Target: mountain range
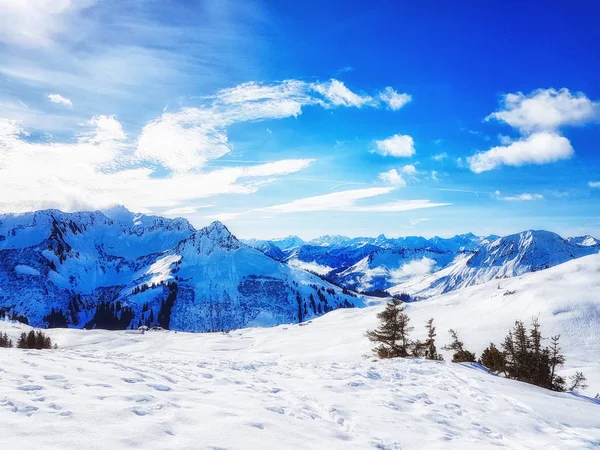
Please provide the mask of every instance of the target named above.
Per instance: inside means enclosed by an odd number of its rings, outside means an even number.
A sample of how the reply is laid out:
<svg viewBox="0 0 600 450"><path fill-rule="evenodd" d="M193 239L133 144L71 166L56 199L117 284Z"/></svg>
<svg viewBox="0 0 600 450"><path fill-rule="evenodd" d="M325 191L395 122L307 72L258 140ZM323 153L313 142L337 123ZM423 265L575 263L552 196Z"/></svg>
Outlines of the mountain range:
<svg viewBox="0 0 600 450"><path fill-rule="evenodd" d="M541 270L600 251L600 243L590 235L564 239L550 231L527 231L513 235L480 237L470 233L448 238L411 236L402 238L325 236L306 242L296 236L270 240L239 240L219 221L197 231L185 218L172 219L132 213L121 206L104 211L67 213L56 210L43 210L30 213L0 215L0 314L21 319L37 326L59 326L119 329L152 326L190 331L211 331L305 321L335 309L366 305L371 295L378 296L408 294L416 300L489 281Z"/></svg>
<svg viewBox="0 0 600 450"><path fill-rule="evenodd" d="M246 326L267 325L306 320L336 308L363 306L361 298L310 273L276 260L236 239L223 224L217 222L197 231L184 219L168 219L131 213L121 208L101 212L64 213L55 209L23 214L0 216L0 313L25 320L36 326L67 326L97 328L129 328L144 325L191 331L229 330Z"/></svg>

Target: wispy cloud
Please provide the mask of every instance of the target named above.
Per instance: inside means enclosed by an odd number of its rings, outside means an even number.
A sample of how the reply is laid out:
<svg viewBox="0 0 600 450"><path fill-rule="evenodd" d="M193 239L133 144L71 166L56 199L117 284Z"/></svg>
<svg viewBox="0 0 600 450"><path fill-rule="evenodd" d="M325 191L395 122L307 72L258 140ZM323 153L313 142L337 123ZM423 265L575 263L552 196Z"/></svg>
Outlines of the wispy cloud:
<svg viewBox="0 0 600 450"><path fill-rule="evenodd" d="M442 161L447 158L449 157L448 153L444 152L443 153L437 154L432 156L431 158L436 161Z"/></svg>
<svg viewBox="0 0 600 450"><path fill-rule="evenodd" d="M70 108L74 107L73 106L73 104L71 100L62 96L59 94L49 94L48 97L49 101Z"/></svg>
<svg viewBox="0 0 600 450"><path fill-rule="evenodd" d="M505 196L501 196L497 197L501 200L508 201L524 201L543 200L543 195L535 193L525 193L518 195Z"/></svg>
<svg viewBox="0 0 600 450"><path fill-rule="evenodd" d="M346 87L344 83L338 80L333 79L326 82L314 83L311 85L312 89L322 95L330 103L335 106L349 106L360 107L374 103L373 102L373 98L367 95L360 95L353 92Z"/></svg>
<svg viewBox="0 0 600 450"><path fill-rule="evenodd" d="M591 181L587 183L590 188L600 188L600 181Z"/></svg>
<svg viewBox="0 0 600 450"><path fill-rule="evenodd" d="M412 225L416 225L420 223L430 221L430 219L428 218L417 218L409 221L409 224Z"/></svg>
<svg viewBox="0 0 600 450"><path fill-rule="evenodd" d="M139 136L127 136L121 122L113 115L100 115L82 123L77 142L30 142L22 124L14 120L0 119L0 145L4 150L0 155L0 187L5 195L0 203L0 211L17 211L53 207L67 210L105 207L119 202L134 210L147 211L162 207L171 212L189 206L182 203L223 194L250 194L273 182L279 177L295 173L309 166L313 159L285 159L253 165L244 165L207 170L207 162L217 160L234 150L228 138L228 128L236 123L283 119L300 115L305 106L332 108L339 106L361 106L361 98L347 89L341 82L330 80L324 95L315 89L315 84L296 80L285 80L277 83L245 83L204 98L202 106L182 108L175 111L166 111L143 127Z"/></svg>

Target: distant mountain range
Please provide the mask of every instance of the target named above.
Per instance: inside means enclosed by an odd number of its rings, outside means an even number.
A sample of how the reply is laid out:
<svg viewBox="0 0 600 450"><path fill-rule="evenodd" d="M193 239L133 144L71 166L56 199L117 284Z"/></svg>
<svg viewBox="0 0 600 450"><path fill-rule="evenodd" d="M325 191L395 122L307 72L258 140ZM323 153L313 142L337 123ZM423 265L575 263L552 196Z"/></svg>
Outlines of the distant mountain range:
<svg viewBox="0 0 600 450"><path fill-rule="evenodd" d="M416 236L400 238L387 238L383 235L373 238L350 238L342 236L325 236L306 242L295 236L267 241L251 240L247 243L288 264L315 272L337 284L362 292L387 290L394 295L404 291L417 298L424 298L459 288L488 281L497 277L509 277L550 267L587 255L600 252L600 241L591 236L581 236L564 239L555 233L540 230L524 232L504 237L494 235L482 237L469 233L447 238L436 237L429 239Z"/></svg>
<svg viewBox="0 0 600 450"><path fill-rule="evenodd" d="M143 325L191 331L210 331L304 321L334 309L364 305L369 295L409 293L415 300L498 278L510 277L547 268L577 258L600 251L600 243L590 235L564 239L549 231L529 231L505 237L466 234L453 237L426 239L422 237L388 238L383 235L373 238L350 238L342 236L326 236L306 242L295 235L281 239L239 241L220 221L198 231L185 219L172 219L132 213L121 207L105 211L72 213L50 210L14 215L0 215L0 314L27 320L32 325L131 329Z"/></svg>
<svg viewBox="0 0 600 450"><path fill-rule="evenodd" d="M0 215L0 313L26 320L36 326L62 326L112 328L129 328L144 325L191 331L226 330L256 325L273 325L306 320L336 308L362 306L362 299L306 271L290 266L240 242L219 221L197 231L184 219L169 219L132 213L120 208L102 212L63 213L54 209L16 215Z"/></svg>

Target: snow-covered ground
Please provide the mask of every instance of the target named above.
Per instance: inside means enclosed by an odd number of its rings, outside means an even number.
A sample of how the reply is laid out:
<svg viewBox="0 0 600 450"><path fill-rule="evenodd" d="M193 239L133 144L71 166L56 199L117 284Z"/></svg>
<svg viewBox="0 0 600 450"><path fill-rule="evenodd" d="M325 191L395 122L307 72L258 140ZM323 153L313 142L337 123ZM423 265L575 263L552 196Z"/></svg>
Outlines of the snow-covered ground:
<svg viewBox="0 0 600 450"><path fill-rule="evenodd" d="M496 448L539 449L594 448L600 445L600 401L565 393L557 393L488 374L480 368L418 359L374 360L364 332L376 326L381 304L367 308L337 310L308 323L207 334L148 332L144 335L96 330L55 329L47 331L61 349L53 350L0 349L0 448L83 449L148 448L161 449L351 449ZM563 345L571 370L584 365L591 385L600 391L593 370L598 370L598 320L600 256L591 256L544 271L508 280L477 286L409 306L408 311L416 327L432 315L439 324L439 346L446 342L445 327L456 327L469 347L479 351L490 340L499 341L514 318L525 318L538 312L546 333L565 327ZM14 340L26 326L0 321L0 330L6 330Z"/></svg>

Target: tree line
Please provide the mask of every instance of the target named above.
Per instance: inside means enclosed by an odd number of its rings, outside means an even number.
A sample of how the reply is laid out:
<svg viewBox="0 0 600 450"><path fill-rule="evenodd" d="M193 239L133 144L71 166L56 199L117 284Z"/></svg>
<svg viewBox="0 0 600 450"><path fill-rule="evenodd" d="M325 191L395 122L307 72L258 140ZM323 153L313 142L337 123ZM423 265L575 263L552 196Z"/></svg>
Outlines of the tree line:
<svg viewBox="0 0 600 450"><path fill-rule="evenodd" d="M544 337L541 332L541 326L537 318L533 318L529 331L522 321L516 320L514 326L508 333L501 345L490 344L482 353L478 360L474 352L467 350L454 329L448 330L452 341L441 349L452 352L452 363L476 362L484 366L493 373L556 391L573 391L587 388L586 379L581 371L570 377L569 382L557 374L557 370L565 364L565 357L560 346L560 335L552 336L549 345L543 346ZM435 344L436 330L433 324L433 318L426 322L427 337L425 341L411 339L410 334L414 329L410 324L410 319L404 311L403 302L393 297L384 310L376 315L381 322L379 328L367 332L367 337L378 346L373 350L379 358L418 357L433 360L443 360Z"/></svg>
<svg viewBox="0 0 600 450"><path fill-rule="evenodd" d="M56 343L53 348L51 338L40 331L31 330L30 333L22 332L17 342L17 348L26 349L44 349L57 348ZM13 347L13 342L8 336L6 332L0 334L0 348L9 348Z"/></svg>

